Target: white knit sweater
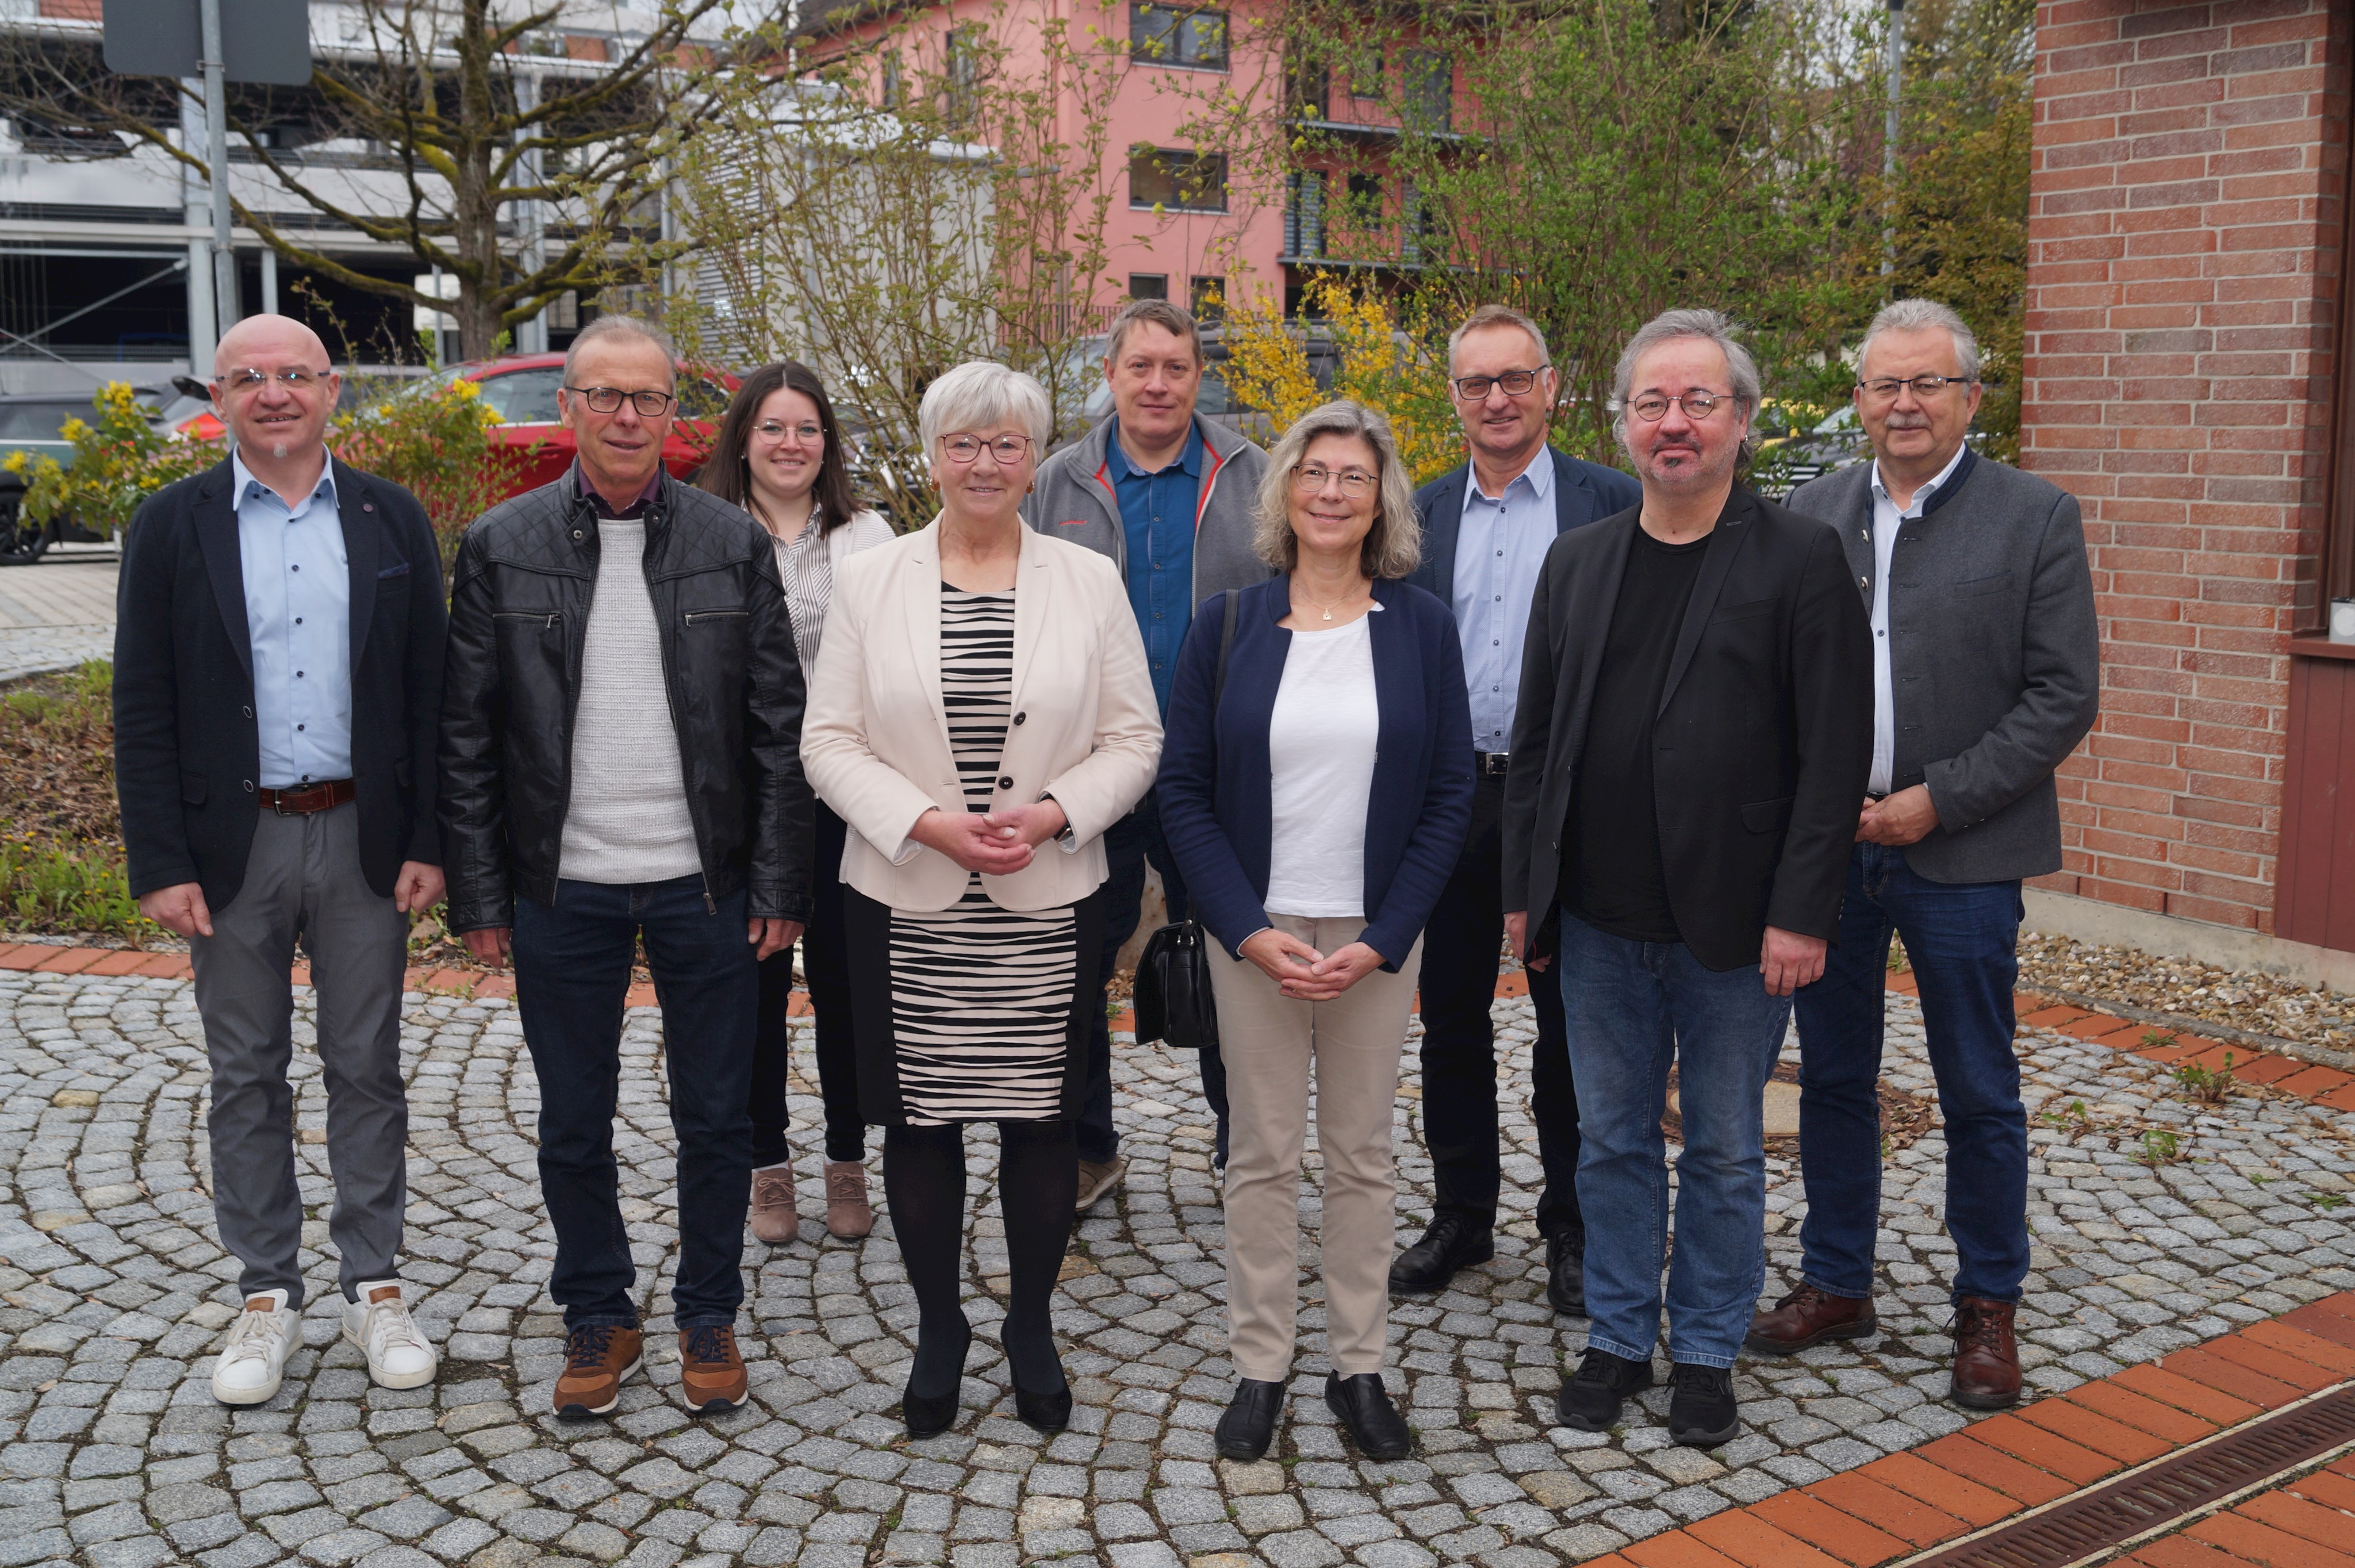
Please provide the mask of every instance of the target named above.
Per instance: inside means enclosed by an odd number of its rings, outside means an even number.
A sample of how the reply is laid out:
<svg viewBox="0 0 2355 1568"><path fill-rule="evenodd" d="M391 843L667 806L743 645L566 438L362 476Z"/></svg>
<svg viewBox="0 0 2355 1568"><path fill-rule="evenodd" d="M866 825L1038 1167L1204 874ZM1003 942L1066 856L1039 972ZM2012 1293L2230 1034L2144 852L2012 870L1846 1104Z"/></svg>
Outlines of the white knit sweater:
<svg viewBox="0 0 2355 1568"><path fill-rule="evenodd" d="M665 688L656 624L644 569L645 522L606 518L599 521L600 561L587 627L571 751L571 793L561 837L560 876L602 884L645 883L696 874L700 866L685 792L681 759Z"/></svg>

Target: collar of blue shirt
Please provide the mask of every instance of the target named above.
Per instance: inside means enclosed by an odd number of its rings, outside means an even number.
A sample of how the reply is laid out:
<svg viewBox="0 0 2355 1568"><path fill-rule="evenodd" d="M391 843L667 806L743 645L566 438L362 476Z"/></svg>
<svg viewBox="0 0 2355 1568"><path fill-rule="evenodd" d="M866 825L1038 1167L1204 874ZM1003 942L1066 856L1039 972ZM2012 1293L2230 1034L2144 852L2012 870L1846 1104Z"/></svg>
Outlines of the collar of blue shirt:
<svg viewBox="0 0 2355 1568"><path fill-rule="evenodd" d="M319 479L300 506L288 507L289 521L304 516L324 496L332 510L338 505L333 460L331 456L324 463ZM233 451L231 456L233 492L238 508L260 495L276 495L275 491L256 477L243 463L240 454Z"/></svg>
<svg viewBox="0 0 2355 1568"><path fill-rule="evenodd" d="M1120 443L1118 418L1114 415L1106 447L1106 464L1114 479L1130 475L1147 477L1170 472L1170 466L1147 473L1135 467ZM1200 473L1205 444L1199 425L1197 421L1189 426L1189 437L1174 467L1198 478Z"/></svg>
<svg viewBox="0 0 2355 1568"><path fill-rule="evenodd" d="M1467 463L1468 495L1500 504L1515 484L1527 483L1535 496L1541 500L1549 496L1555 476L1555 464L1550 445L1541 445L1524 470L1497 494L1492 496L1481 488L1476 467Z"/></svg>

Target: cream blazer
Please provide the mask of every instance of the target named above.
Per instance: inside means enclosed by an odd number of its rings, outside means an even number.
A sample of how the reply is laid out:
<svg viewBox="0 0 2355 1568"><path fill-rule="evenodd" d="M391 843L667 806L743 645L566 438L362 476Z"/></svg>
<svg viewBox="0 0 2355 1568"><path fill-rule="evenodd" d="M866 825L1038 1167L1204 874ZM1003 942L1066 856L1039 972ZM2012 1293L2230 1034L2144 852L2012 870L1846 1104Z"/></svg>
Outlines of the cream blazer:
<svg viewBox="0 0 2355 1568"><path fill-rule="evenodd" d="M954 760L941 685L939 520L923 529L848 557L840 563L802 729L802 761L813 790L850 826L840 872L845 883L886 906L929 912L947 909L962 896L970 874L950 859L908 837L918 818L932 808L959 815L968 809ZM1102 835L1147 792L1156 773L1162 731L1141 637L1120 571L1107 557L1020 525L1015 605L1011 717L994 804L1015 806L1051 794L1071 821L1071 843L1050 839L1020 872L982 878L988 895L1003 908L1028 912L1071 904L1090 894L1108 875Z"/></svg>

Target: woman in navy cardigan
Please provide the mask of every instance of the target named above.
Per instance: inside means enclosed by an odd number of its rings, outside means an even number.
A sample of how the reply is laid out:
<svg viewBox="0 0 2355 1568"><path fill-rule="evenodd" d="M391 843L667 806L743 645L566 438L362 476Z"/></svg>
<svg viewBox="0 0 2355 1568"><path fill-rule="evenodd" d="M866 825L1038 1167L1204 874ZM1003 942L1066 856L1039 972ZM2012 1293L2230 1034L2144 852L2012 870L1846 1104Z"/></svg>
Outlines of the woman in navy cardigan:
<svg viewBox="0 0 2355 1568"><path fill-rule="evenodd" d="M1294 1358L1298 1182L1312 1070L1326 1180L1322 1240L1330 1359L1326 1401L1369 1458L1403 1457L1412 1437L1381 1382L1395 1192L1391 1139L1400 1064L1425 925L1468 831L1474 789L1471 730L1457 630L1444 603L1403 581L1420 555L1411 485L1381 413L1344 400L1298 421L1273 451L1258 499L1259 552L1281 575L1240 592L1222 695L1217 691L1228 596L1210 599L1196 613L1175 674L1157 787L1163 830L1214 945L1209 952L1231 1111L1231 1154L1224 1177L1231 1352L1241 1380L1215 1436L1222 1456L1256 1460L1269 1445Z"/></svg>

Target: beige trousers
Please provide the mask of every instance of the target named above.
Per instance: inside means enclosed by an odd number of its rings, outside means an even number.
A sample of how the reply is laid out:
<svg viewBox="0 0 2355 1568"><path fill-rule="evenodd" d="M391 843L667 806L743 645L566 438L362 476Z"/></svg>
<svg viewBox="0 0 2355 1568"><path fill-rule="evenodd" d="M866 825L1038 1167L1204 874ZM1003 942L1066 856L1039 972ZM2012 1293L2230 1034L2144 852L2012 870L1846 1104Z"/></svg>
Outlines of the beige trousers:
<svg viewBox="0 0 2355 1568"><path fill-rule="evenodd" d="M1224 1185L1231 1356L1242 1379L1289 1381L1296 1328L1300 1179L1313 1072L1318 1143L1326 1170L1321 1239L1330 1365L1342 1376L1380 1371L1385 1352L1389 1273L1394 1240L1393 1119L1403 1041L1419 970L1420 939L1395 974L1373 971L1334 1001L1288 999L1261 969L1209 944L1231 1108L1231 1147ZM1274 926L1328 955L1360 935L1363 919L1318 919L1272 914Z"/></svg>

